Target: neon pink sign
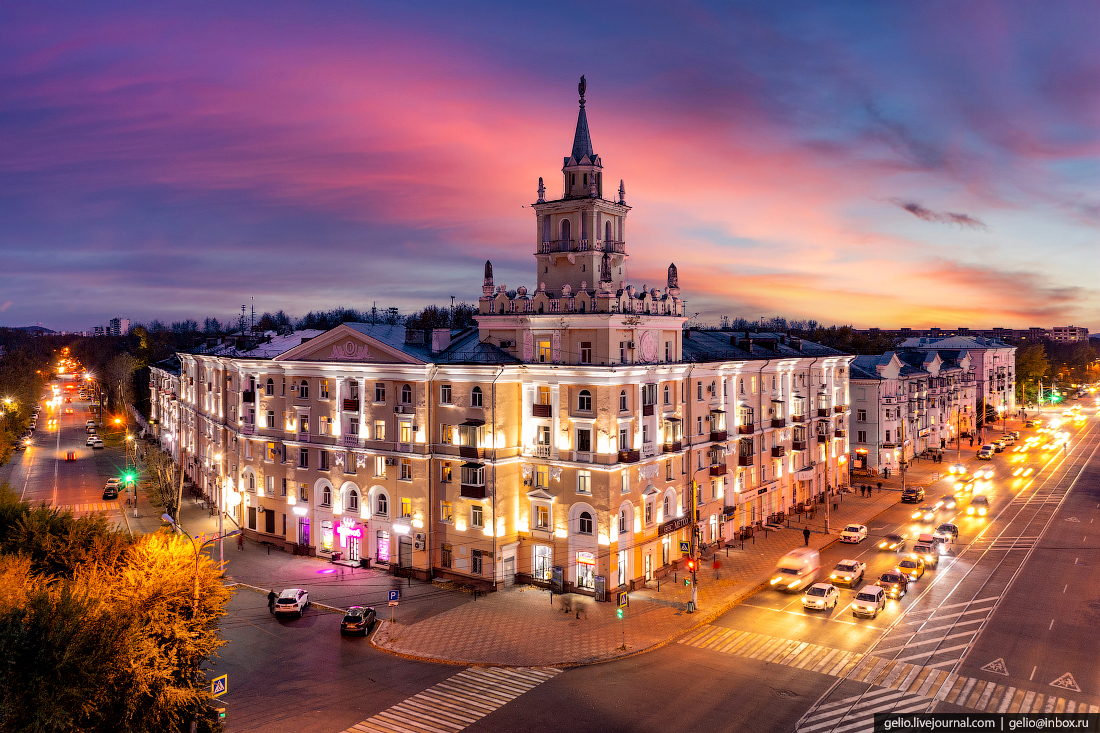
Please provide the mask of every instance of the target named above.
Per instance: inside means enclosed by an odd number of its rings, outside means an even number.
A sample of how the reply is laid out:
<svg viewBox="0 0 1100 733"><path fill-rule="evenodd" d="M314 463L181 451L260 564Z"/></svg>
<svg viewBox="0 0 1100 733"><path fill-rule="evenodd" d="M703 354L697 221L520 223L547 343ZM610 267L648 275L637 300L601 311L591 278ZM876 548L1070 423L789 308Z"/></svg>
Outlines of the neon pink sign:
<svg viewBox="0 0 1100 733"><path fill-rule="evenodd" d="M335 528L340 537L340 545L343 549L347 547L347 538L353 538L360 539L363 535L363 531L361 527L352 528L352 527L341 524Z"/></svg>

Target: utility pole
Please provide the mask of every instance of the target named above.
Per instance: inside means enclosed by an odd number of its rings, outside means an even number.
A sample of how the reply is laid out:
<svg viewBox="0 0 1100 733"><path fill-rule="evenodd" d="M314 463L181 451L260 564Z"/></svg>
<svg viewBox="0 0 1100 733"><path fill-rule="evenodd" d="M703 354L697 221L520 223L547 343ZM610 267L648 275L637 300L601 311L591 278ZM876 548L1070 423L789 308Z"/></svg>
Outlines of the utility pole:
<svg viewBox="0 0 1100 733"><path fill-rule="evenodd" d="M698 607L697 584L697 570L699 563L697 534L698 530L697 525L698 512L697 507L698 506L696 493L699 489L697 480L691 480L691 495L691 555L692 561L691 576L691 600L689 612L694 612Z"/></svg>
<svg viewBox="0 0 1100 733"><path fill-rule="evenodd" d="M903 495L906 487L906 469L907 465L906 456L906 447L905 428L908 418L908 400L906 400L906 409L905 413L902 417L901 424L901 462L899 467L901 476L901 488Z"/></svg>

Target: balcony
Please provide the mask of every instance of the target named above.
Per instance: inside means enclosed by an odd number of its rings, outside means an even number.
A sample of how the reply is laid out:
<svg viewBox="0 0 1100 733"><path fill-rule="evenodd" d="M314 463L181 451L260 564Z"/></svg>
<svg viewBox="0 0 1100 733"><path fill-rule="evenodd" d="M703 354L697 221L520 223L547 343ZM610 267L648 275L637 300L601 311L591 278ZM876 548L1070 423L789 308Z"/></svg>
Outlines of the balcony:
<svg viewBox="0 0 1100 733"><path fill-rule="evenodd" d="M348 447L362 447L362 442L358 435L346 434L341 437L341 445Z"/></svg>
<svg viewBox="0 0 1100 733"><path fill-rule="evenodd" d="M310 434L307 432L298 432L296 439L300 442L310 442Z"/></svg>
<svg viewBox="0 0 1100 733"><path fill-rule="evenodd" d="M248 423L244 423L246 424L241 425L240 432L245 435L253 435L255 432L255 425Z"/></svg>
<svg viewBox="0 0 1100 733"><path fill-rule="evenodd" d="M751 435L755 432L753 423L748 424L741 424L737 426L737 433L743 435Z"/></svg>
<svg viewBox="0 0 1100 733"><path fill-rule="evenodd" d="M738 466L753 466L753 454L743 454L738 456Z"/></svg>
<svg viewBox="0 0 1100 733"><path fill-rule="evenodd" d="M529 453L537 457L542 458L549 459L551 455L551 446L547 444L536 444L529 446Z"/></svg>
<svg viewBox="0 0 1100 733"><path fill-rule="evenodd" d="M817 417L827 417L831 414L829 408L825 407L818 407L817 410Z"/></svg>
<svg viewBox="0 0 1100 733"><path fill-rule="evenodd" d="M834 412L838 414L845 413L849 407L846 405L835 405L834 408Z"/></svg>
<svg viewBox="0 0 1100 733"><path fill-rule="evenodd" d="M770 422L772 428L782 428L786 426L786 420L783 418L773 418Z"/></svg>
<svg viewBox="0 0 1100 733"><path fill-rule="evenodd" d="M727 472L727 468L724 462L720 464L714 464L710 466L710 476L724 476Z"/></svg>
<svg viewBox="0 0 1100 733"><path fill-rule="evenodd" d="M609 253L625 254L625 242L621 241L603 240L602 242L597 239L597 250Z"/></svg>
<svg viewBox="0 0 1100 733"><path fill-rule="evenodd" d="M642 447L641 453L643 459L646 459L655 457L657 453L657 449L656 444L652 443L645 443Z"/></svg>
<svg viewBox="0 0 1100 733"><path fill-rule="evenodd" d="M678 441L673 441L662 444L661 448L663 453L671 453L678 452L682 449L682 445L681 441L677 440Z"/></svg>
<svg viewBox="0 0 1100 733"><path fill-rule="evenodd" d="M349 411L358 412L360 408L360 403L358 399L344 399L342 402L343 408L341 408L345 411Z"/></svg>
<svg viewBox="0 0 1100 733"><path fill-rule="evenodd" d="M462 483L460 486L460 497L472 499L486 499L486 489L484 485L475 485Z"/></svg>
<svg viewBox="0 0 1100 733"><path fill-rule="evenodd" d="M548 404L532 404L532 416L538 418L552 418L552 406Z"/></svg>
<svg viewBox="0 0 1100 733"><path fill-rule="evenodd" d="M771 454L773 458L780 458L786 456L786 446L773 446L771 449Z"/></svg>
<svg viewBox="0 0 1100 733"><path fill-rule="evenodd" d="M241 393L242 395L242 401L245 403L250 403L254 404L256 400L256 395L255 391L245 391Z"/></svg>
<svg viewBox="0 0 1100 733"><path fill-rule="evenodd" d="M834 437L838 438L842 438L846 436L846 430L842 429L836 429L834 432Z"/></svg>
<svg viewBox="0 0 1100 733"><path fill-rule="evenodd" d="M482 459L484 456L484 449L472 446L459 446L459 455L464 458L473 459Z"/></svg>
<svg viewBox="0 0 1100 733"><path fill-rule="evenodd" d="M539 248L539 253L543 254L557 252L571 252L576 251L576 240L570 239L553 240L543 241Z"/></svg>
<svg viewBox="0 0 1100 733"><path fill-rule="evenodd" d="M792 415L790 419L792 423L803 423L807 420L805 415Z"/></svg>
<svg viewBox="0 0 1100 733"><path fill-rule="evenodd" d="M634 463L640 461L640 450L620 450L618 453L619 462L624 463Z"/></svg>
<svg viewBox="0 0 1100 733"><path fill-rule="evenodd" d="M723 442L727 440L727 430L712 430L710 433L710 440L713 442Z"/></svg>
<svg viewBox="0 0 1100 733"><path fill-rule="evenodd" d="M797 451L803 451L807 450L808 444L807 440L793 440L792 443L792 450Z"/></svg>
<svg viewBox="0 0 1100 733"><path fill-rule="evenodd" d="M829 441L829 436L823 433L819 433L817 436L817 442L820 444L825 444Z"/></svg>
<svg viewBox="0 0 1100 733"><path fill-rule="evenodd" d="M650 404L648 405L643 405L642 412L643 416L653 416L655 413L655 405Z"/></svg>

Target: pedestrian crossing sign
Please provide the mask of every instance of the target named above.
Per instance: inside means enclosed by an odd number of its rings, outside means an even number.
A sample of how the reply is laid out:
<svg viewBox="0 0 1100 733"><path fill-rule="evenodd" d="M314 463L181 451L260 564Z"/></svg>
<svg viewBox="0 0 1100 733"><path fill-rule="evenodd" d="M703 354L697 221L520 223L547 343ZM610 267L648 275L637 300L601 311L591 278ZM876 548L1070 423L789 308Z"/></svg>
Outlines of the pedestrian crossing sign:
<svg viewBox="0 0 1100 733"><path fill-rule="evenodd" d="M628 592L620 592L618 595L618 605L621 609L628 606Z"/></svg>
<svg viewBox="0 0 1100 733"><path fill-rule="evenodd" d="M223 675L216 678L212 681L211 693L213 697L218 697L225 694L227 690L228 683L227 679L228 675Z"/></svg>
<svg viewBox="0 0 1100 733"><path fill-rule="evenodd" d="M683 553L690 553L690 543L687 541L680 541L679 544L680 551Z"/></svg>

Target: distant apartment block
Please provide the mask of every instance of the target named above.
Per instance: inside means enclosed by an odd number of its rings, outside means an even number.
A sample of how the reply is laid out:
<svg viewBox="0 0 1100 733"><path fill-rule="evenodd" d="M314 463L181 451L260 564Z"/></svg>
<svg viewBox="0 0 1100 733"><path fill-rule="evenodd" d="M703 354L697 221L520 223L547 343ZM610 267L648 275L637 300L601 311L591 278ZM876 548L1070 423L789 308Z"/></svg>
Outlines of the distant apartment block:
<svg viewBox="0 0 1100 733"><path fill-rule="evenodd" d="M871 334L885 334L904 339L913 338L929 338L972 337L993 339L1014 345L1018 345L1047 340L1059 342L1088 342L1089 332L1087 328L1072 326L1057 326L1050 329L1039 327L1032 327L1024 329L1016 329L997 327L986 329L973 329L966 327L947 328L933 327L925 329L904 328L892 329L868 328L860 332Z"/></svg>

